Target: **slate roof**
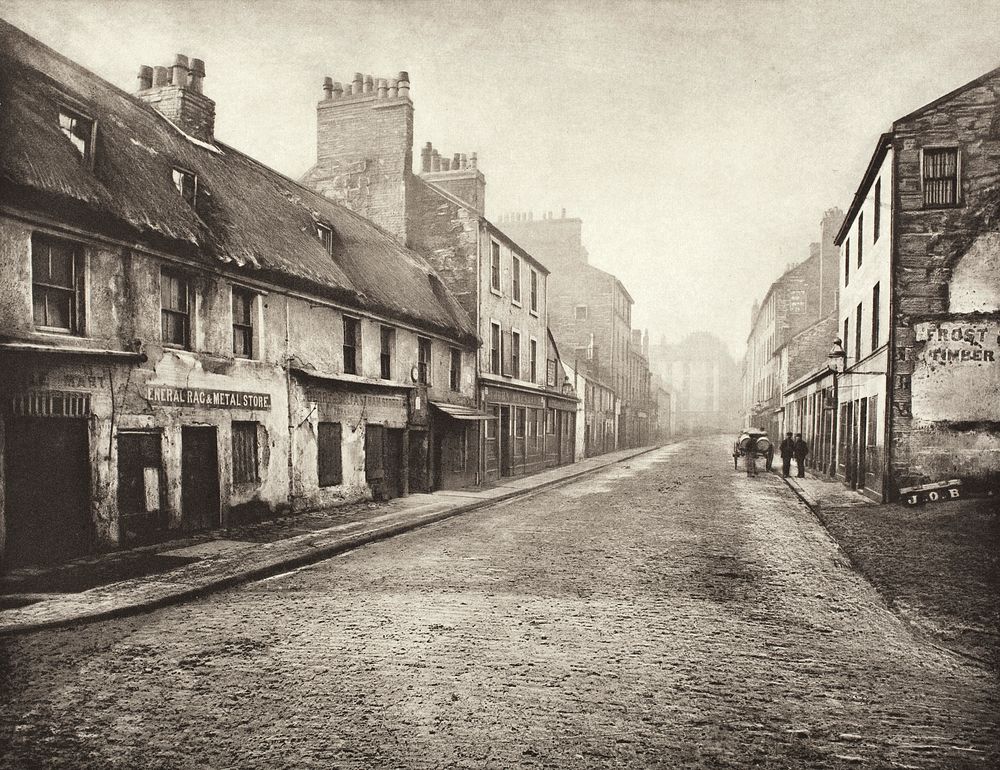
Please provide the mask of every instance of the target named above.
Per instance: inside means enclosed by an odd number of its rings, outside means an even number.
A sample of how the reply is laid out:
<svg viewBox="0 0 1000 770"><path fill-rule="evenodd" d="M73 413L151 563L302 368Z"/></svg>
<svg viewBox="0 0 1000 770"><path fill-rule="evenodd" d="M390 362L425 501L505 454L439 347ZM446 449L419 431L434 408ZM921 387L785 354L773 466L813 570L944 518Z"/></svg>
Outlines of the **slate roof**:
<svg viewBox="0 0 1000 770"><path fill-rule="evenodd" d="M188 137L148 105L0 19L0 200L84 229L144 245L205 264L224 264L227 272L251 276L393 318L476 345L476 328L427 262L376 225L217 140L214 149ZM59 105L78 111L97 121L95 164L88 168L58 126ZM196 210L185 203L171 181L173 166L197 173L199 190ZM333 258L315 235L317 221L330 227L334 234Z"/></svg>

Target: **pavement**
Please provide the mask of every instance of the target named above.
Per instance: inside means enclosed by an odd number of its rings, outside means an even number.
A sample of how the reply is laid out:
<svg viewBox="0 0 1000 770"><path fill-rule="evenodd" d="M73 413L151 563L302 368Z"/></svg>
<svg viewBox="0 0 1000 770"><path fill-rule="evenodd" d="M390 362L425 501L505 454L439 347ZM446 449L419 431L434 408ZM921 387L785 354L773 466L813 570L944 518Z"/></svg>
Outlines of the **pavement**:
<svg viewBox="0 0 1000 770"><path fill-rule="evenodd" d="M867 507L878 506L876 502L862 494L846 486L838 480L817 476L808 471L805 476L800 478L794 475L783 478L789 487L815 512L823 508Z"/></svg>
<svg viewBox="0 0 1000 770"><path fill-rule="evenodd" d="M733 469L726 437L681 441L577 479L426 526L302 567L141 614L0 639L0 753L5 767L86 770L357 769L508 768L767 770L906 768L962 770L1000 768L1000 701L993 671L928 643L890 610L881 595L855 570L813 513L773 474L751 478Z"/></svg>
<svg viewBox="0 0 1000 770"><path fill-rule="evenodd" d="M177 544L138 549L134 553L110 552L64 568L54 575L29 574L21 581L27 586L91 581L99 584L86 590L53 593L24 591L12 595L8 578L6 609L0 610L0 636L23 634L43 629L128 615L179 602L213 591L300 567L382 539L573 480L651 451L654 447L621 450L481 488L409 495L384 503L349 507L341 519L339 509L329 509L316 516L303 516L303 528L270 526L268 522L237 531L236 536L221 530ZM128 579L101 582L99 575L131 570L144 573ZM295 522L298 517L289 517L285 522Z"/></svg>

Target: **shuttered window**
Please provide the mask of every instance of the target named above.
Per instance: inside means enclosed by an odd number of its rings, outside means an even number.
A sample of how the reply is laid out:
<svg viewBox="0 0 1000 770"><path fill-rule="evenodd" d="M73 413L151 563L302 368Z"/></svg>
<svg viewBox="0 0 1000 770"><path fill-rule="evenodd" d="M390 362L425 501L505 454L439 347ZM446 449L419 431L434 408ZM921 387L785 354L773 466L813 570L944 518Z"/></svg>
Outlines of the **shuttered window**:
<svg viewBox="0 0 1000 770"><path fill-rule="evenodd" d="M935 148L923 150L923 175L924 205L930 207L955 205L957 201L958 183L958 148Z"/></svg>
<svg viewBox="0 0 1000 770"><path fill-rule="evenodd" d="M233 421L232 426L232 467L234 483L252 483L259 480L258 465L258 453L257 422L241 422Z"/></svg>
<svg viewBox="0 0 1000 770"><path fill-rule="evenodd" d="M342 484L342 459L341 455L342 437L342 427L340 423L328 422L320 422L318 426L318 471L319 487L337 486Z"/></svg>

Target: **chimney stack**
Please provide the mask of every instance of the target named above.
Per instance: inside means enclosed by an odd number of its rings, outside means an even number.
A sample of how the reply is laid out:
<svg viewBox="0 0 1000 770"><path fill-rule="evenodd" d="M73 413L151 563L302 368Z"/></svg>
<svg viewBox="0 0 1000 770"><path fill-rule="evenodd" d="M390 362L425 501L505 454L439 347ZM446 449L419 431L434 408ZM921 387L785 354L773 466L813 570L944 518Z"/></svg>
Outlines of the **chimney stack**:
<svg viewBox="0 0 1000 770"><path fill-rule="evenodd" d="M151 106L185 133L201 141L210 142L214 141L215 102L203 94L203 83L205 76L205 64L201 59L189 58L183 54L176 54L170 67L158 66L151 68L145 65L140 68L138 78L138 97Z"/></svg>

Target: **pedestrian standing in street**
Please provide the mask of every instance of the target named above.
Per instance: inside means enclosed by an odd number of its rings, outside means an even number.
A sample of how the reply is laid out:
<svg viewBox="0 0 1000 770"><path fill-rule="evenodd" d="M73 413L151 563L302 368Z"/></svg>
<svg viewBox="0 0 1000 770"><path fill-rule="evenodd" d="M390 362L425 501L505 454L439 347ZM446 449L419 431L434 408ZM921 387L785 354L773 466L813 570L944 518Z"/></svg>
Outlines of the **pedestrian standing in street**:
<svg viewBox="0 0 1000 770"><path fill-rule="evenodd" d="M782 462L782 477L787 478L790 474L791 463L794 451L794 447L793 434L789 431L780 445L779 449Z"/></svg>
<svg viewBox="0 0 1000 770"><path fill-rule="evenodd" d="M809 452L808 444L804 441L801 433L795 435L793 451L793 455L796 461L797 471L797 478L805 478L805 459Z"/></svg>

